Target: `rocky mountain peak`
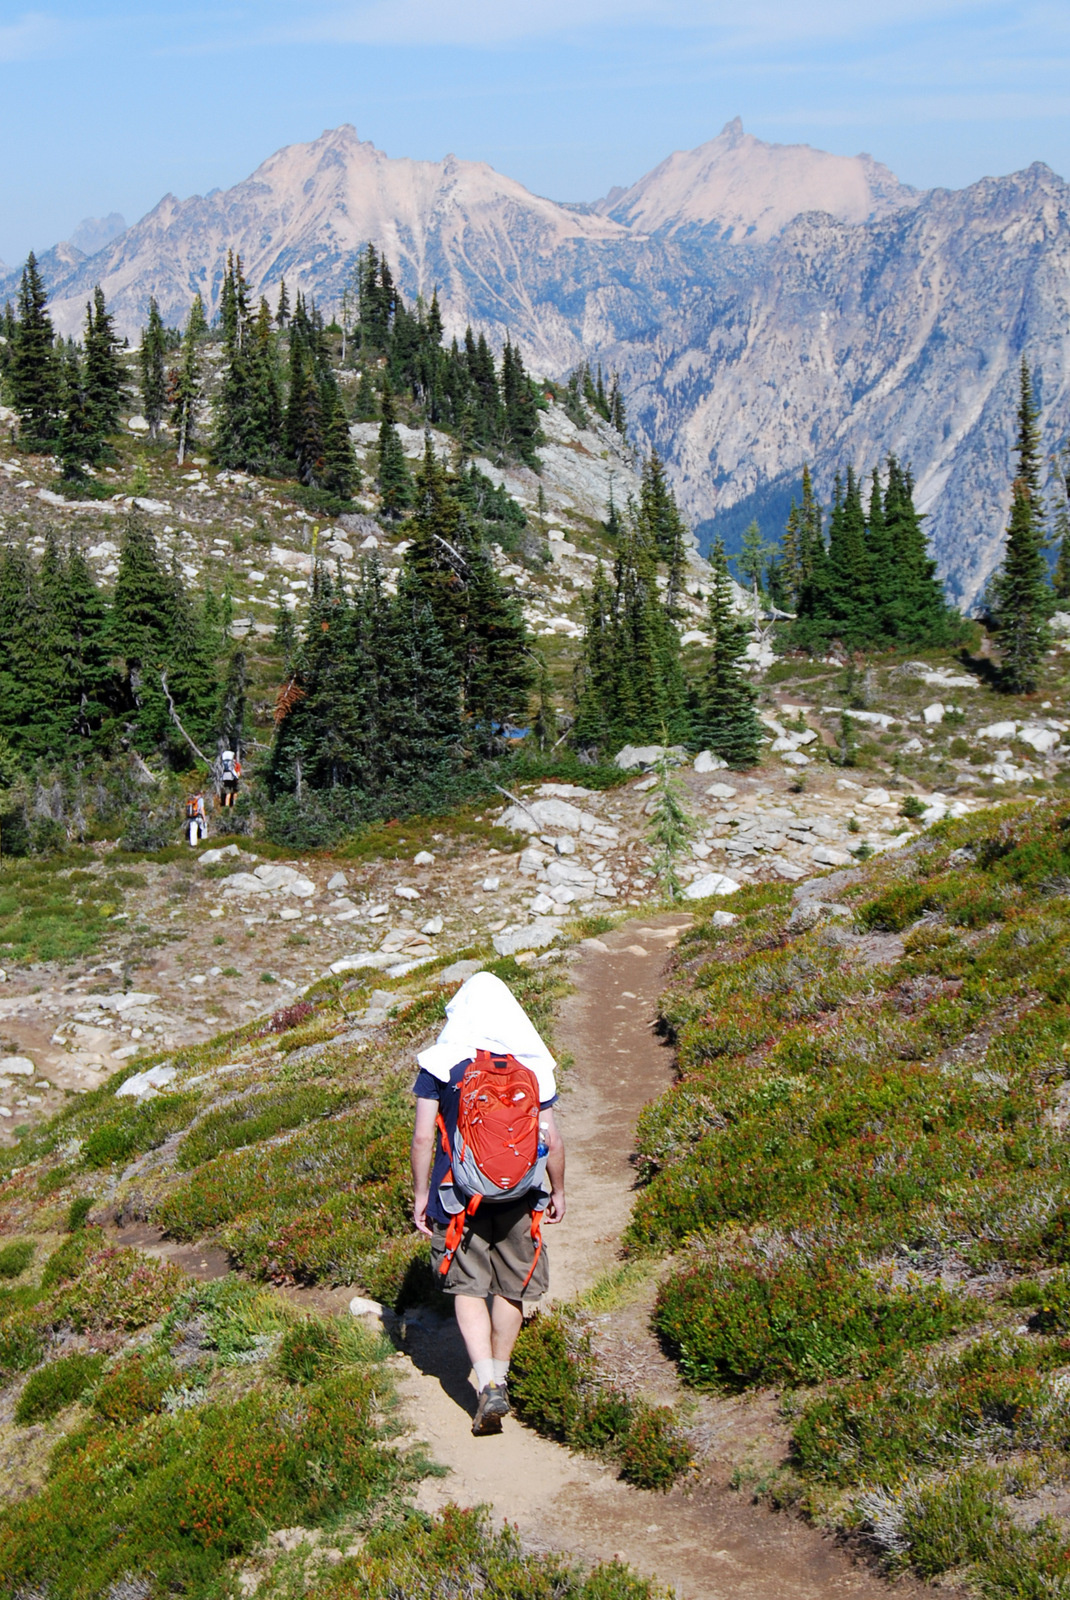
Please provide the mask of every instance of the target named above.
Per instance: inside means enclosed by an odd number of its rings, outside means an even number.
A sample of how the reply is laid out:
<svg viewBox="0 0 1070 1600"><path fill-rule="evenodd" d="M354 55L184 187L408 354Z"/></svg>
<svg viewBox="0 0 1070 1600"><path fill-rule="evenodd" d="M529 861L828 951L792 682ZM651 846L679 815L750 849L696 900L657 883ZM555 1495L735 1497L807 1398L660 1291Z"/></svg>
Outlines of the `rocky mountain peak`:
<svg viewBox="0 0 1070 1600"><path fill-rule="evenodd" d="M690 151L677 151L628 188L614 190L592 208L629 227L669 236L685 231L712 230L726 241L764 243L776 236L799 212L822 211L850 224L864 222L916 202L919 194L870 156L842 157L801 145L769 144L745 132L739 116L726 123L716 138Z"/></svg>

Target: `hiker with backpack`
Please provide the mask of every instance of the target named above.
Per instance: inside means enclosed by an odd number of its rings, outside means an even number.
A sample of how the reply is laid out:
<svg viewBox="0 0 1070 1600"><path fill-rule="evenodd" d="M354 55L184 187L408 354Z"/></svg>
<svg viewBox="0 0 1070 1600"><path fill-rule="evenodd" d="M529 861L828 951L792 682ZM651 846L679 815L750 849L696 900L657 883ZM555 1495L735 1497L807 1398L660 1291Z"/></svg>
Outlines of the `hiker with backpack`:
<svg viewBox="0 0 1070 1600"><path fill-rule="evenodd" d="M434 1044L418 1054L419 1071L413 1087L417 1102L411 1154L416 1228L432 1240L432 1265L441 1289L454 1297L456 1318L474 1371L478 1400L472 1431L477 1435L499 1432L509 1409L507 1378L510 1357L523 1320L523 1301L538 1301L548 1288L548 1256L542 1240L542 1222L557 1223L564 1218L564 1145L554 1119L555 1062L530 1020L503 981L485 971L470 978L447 1005L445 1024Z"/></svg>

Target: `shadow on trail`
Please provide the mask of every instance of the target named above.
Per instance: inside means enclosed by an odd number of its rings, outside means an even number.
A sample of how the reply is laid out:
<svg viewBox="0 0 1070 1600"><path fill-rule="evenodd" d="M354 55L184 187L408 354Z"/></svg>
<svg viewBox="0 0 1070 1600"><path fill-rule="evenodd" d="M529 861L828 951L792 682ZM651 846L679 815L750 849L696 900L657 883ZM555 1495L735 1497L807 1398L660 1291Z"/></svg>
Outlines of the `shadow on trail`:
<svg viewBox="0 0 1070 1600"><path fill-rule="evenodd" d="M444 1317L427 1307L407 1313L392 1335L393 1341L399 1350L406 1355L419 1372L436 1380L448 1398L470 1417L474 1416L477 1398L469 1379L470 1363L460 1332L452 1315Z"/></svg>
<svg viewBox="0 0 1070 1600"><path fill-rule="evenodd" d="M987 687L997 691L1003 688L1002 672L998 664L987 656L975 656L964 648L958 652L958 660L963 669L974 676Z"/></svg>

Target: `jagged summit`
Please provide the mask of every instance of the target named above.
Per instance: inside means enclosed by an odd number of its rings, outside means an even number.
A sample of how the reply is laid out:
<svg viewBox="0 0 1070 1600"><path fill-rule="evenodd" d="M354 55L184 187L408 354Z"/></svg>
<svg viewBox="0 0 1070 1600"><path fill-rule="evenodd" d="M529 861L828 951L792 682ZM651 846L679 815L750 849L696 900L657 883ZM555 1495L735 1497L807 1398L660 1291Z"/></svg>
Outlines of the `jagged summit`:
<svg viewBox="0 0 1070 1600"><path fill-rule="evenodd" d="M769 144L745 132L739 116L726 123L716 138L690 151L676 151L629 188L616 188L591 209L631 228L668 236L686 229L715 229L725 241L763 243L774 237L798 214L811 211L827 213L846 223L862 223L916 202L920 192L901 183L890 170L866 155L845 158L804 145Z"/></svg>

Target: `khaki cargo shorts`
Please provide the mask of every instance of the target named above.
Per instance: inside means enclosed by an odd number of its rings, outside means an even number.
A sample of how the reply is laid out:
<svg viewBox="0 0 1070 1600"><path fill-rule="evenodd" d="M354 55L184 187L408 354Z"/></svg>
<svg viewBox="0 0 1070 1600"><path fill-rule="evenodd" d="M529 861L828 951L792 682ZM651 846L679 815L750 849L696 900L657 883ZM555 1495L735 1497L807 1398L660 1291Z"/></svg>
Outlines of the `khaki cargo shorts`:
<svg viewBox="0 0 1070 1600"><path fill-rule="evenodd" d="M547 1292L549 1277L548 1251L544 1241L534 1272L525 1288L524 1281L531 1268L535 1247L531 1234L531 1209L527 1197L508 1204L482 1204L473 1218L467 1219L463 1236L444 1281L439 1273L444 1253L446 1228L437 1222L433 1224L432 1261L436 1281L445 1293L483 1298L492 1294L516 1301L537 1301Z"/></svg>

